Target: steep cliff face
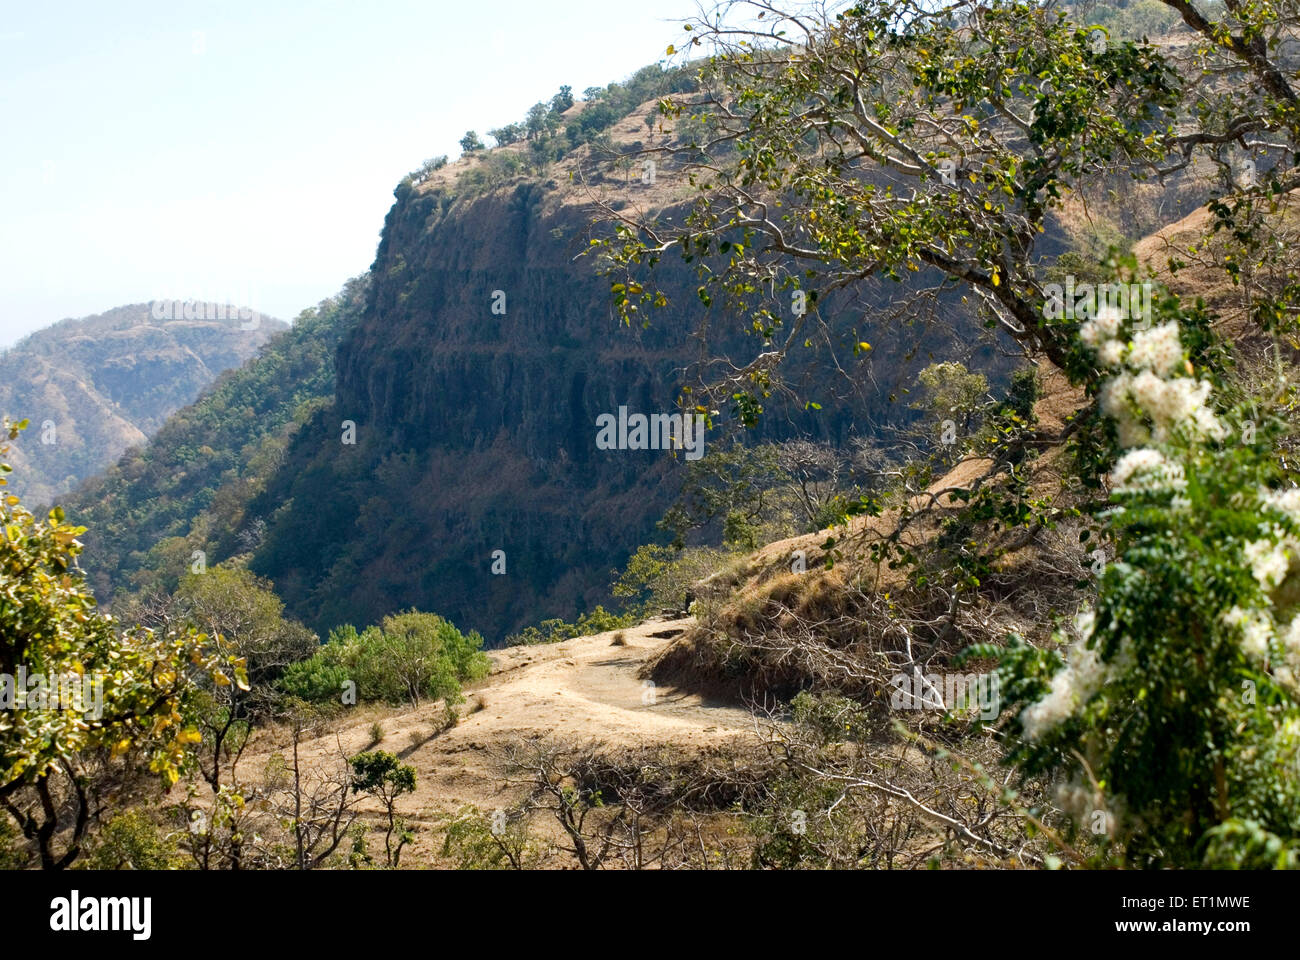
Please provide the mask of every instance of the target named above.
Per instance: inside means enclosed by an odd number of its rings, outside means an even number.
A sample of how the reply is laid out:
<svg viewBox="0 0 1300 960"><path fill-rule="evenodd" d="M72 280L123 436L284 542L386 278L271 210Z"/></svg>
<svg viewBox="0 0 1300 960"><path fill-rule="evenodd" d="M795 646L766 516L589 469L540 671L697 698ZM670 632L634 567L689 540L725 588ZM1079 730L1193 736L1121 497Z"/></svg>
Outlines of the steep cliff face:
<svg viewBox="0 0 1300 960"><path fill-rule="evenodd" d="M630 415L673 412L685 366L695 357L690 333L701 319L695 274L681 265L662 267L672 297L647 330L619 326L610 307L609 283L582 257L590 214L573 188L523 179L475 198L437 189L398 189L376 258L366 313L338 349L335 402L298 433L284 466L250 510L268 519L267 539L251 565L270 578L292 611L321 631L341 622L369 622L408 605L433 610L496 641L524 624L555 615L567 618L606 599L612 571L654 534L654 523L674 496L684 460L656 450L600 449L596 419L625 407ZM811 413L771 401L768 436L798 433L838 439L889 412L885 395L893 383L928 361L923 350L906 362L901 350L877 360L880 384L864 369L859 392L837 408ZM493 572L494 551L504 551L504 574ZM710 346L725 351L725 335Z"/></svg>
<svg viewBox="0 0 1300 960"><path fill-rule="evenodd" d="M262 317L256 326L236 319L155 319L152 303L128 305L95 316L64 321L29 336L0 357L0 411L14 419L28 419L32 426L14 445L14 492L36 504L50 502L154 433L173 412L191 402L225 370L238 367L257 353L267 339L288 326L281 321Z"/></svg>

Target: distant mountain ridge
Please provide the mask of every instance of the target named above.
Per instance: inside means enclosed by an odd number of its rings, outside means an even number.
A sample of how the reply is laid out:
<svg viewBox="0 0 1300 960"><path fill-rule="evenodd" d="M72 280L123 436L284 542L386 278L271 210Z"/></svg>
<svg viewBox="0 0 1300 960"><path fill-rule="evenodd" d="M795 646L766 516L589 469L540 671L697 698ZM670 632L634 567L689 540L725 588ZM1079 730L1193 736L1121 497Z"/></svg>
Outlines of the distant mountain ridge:
<svg viewBox="0 0 1300 960"><path fill-rule="evenodd" d="M247 513L247 505L279 467L289 438L312 413L333 396L334 356L340 339L361 314L368 282L364 277L348 282L338 295L300 313L291 327L271 338L251 361L223 373L191 404L175 412L147 443L132 448L115 463L77 488L63 502L70 518L88 527L82 559L101 602L134 589L174 590L178 578L189 570L194 549L204 550L212 564L256 544L261 519Z"/></svg>
<svg viewBox="0 0 1300 960"><path fill-rule="evenodd" d="M268 339L289 326L283 321L261 315L248 307L190 301L155 301L122 306L88 317L67 319L31 334L0 355L0 413L31 424L13 447L12 491L34 505L48 504L121 456L129 447L143 443L177 410L190 403L225 370L239 367L258 353Z"/></svg>

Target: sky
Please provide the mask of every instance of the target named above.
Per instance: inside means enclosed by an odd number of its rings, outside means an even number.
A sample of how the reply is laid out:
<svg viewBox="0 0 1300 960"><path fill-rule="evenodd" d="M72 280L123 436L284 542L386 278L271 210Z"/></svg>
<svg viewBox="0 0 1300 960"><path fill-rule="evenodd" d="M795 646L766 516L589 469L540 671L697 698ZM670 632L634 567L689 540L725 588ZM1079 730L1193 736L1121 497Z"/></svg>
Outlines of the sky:
<svg viewBox="0 0 1300 960"><path fill-rule="evenodd" d="M457 142L468 128L480 133L522 118L529 106L570 84L575 93L622 79L664 54L683 34L680 21L697 12L694 0L483 0L476 2L377 0L282 2L273 0L41 3L5 2L0 24L0 349L53 322L147 300L193 298L237 303L288 321L370 267L395 184L428 157L459 154Z"/></svg>

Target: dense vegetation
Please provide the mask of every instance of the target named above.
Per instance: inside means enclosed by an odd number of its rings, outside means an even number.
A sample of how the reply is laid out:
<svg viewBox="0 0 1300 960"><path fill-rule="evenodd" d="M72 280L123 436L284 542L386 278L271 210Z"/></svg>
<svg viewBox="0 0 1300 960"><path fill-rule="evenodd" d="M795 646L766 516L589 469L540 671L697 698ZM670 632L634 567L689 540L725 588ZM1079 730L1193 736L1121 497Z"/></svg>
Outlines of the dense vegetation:
<svg viewBox="0 0 1300 960"><path fill-rule="evenodd" d="M202 556L205 564L250 551L258 545L262 518L245 515L248 502L278 467L291 434L333 394L334 351L363 308L366 280L352 280L338 296L300 314L291 329L275 336L252 363L223 375L197 402L171 416L149 443L128 452L120 462L64 500L67 511L89 529L85 562L100 597L156 589L169 593Z"/></svg>

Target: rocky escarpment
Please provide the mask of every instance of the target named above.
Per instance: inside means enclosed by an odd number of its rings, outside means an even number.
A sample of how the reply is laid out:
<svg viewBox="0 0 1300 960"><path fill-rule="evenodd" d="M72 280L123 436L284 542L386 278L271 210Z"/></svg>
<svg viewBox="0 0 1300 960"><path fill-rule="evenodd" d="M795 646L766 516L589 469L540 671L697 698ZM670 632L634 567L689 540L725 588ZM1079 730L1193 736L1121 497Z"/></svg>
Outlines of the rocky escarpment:
<svg viewBox="0 0 1300 960"><path fill-rule="evenodd" d="M606 599L612 571L654 533L654 524L675 493L684 460L656 450L600 449L596 421L603 414L674 411L686 367L698 354L691 334L702 318L694 271L680 264L661 267L670 302L646 329L620 327L611 307L609 284L585 257L590 213L582 191L554 175L550 181L522 178L475 196L457 190L455 180L423 189L402 185L386 221L364 316L339 347L335 402L299 432L282 469L250 510L268 519L266 540L252 561L253 570L270 577L291 610L321 631L342 622L365 623L407 606L433 610L496 641L523 625L550 616L570 617ZM838 440L891 413L887 393L929 361L926 349L906 354L923 336L861 358L852 397L814 412L769 401L768 435L795 433ZM727 321L719 312L710 349L723 354L745 334L717 334Z"/></svg>

